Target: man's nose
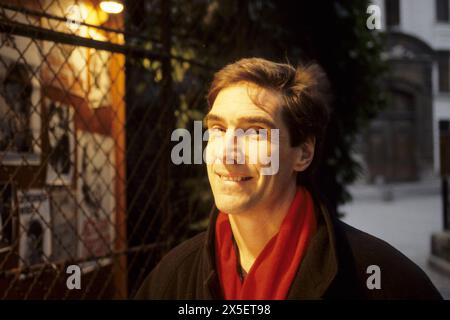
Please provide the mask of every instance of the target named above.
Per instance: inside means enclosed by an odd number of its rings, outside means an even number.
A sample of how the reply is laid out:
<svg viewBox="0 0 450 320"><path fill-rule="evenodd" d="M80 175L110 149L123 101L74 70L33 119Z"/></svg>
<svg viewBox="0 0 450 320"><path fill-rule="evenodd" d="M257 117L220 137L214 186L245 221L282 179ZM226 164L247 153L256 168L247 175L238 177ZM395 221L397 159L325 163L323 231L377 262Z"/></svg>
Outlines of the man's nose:
<svg viewBox="0 0 450 320"><path fill-rule="evenodd" d="M222 157L222 161L225 163L230 164L236 163L243 164L245 160L244 156L242 136L239 130L231 129L227 129L224 138Z"/></svg>

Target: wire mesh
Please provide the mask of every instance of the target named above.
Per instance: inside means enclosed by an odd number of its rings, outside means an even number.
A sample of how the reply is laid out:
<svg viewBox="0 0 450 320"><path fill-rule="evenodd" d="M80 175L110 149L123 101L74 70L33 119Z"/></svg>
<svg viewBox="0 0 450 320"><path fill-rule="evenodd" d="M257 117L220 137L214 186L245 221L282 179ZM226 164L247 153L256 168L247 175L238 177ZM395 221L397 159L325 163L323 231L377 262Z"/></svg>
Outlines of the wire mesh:
<svg viewBox="0 0 450 320"><path fill-rule="evenodd" d="M191 49L173 45L171 39L177 36L171 16L170 1L139 1L140 5L155 6L153 19L132 19L140 9L133 0L125 3L125 14L109 15L99 9L99 1L42 0L38 1L0 1L0 299L70 299L127 298L133 296L149 271L163 254L176 243L202 228L210 196L201 167L174 167L170 162L171 132L177 126L189 127L191 119L201 119L204 108L204 88L212 72L209 66L192 58ZM70 289L68 267L74 265L80 268L81 288ZM143 34L142 22L154 24L156 32L152 35ZM172 176L183 176L182 182L174 182Z"/></svg>

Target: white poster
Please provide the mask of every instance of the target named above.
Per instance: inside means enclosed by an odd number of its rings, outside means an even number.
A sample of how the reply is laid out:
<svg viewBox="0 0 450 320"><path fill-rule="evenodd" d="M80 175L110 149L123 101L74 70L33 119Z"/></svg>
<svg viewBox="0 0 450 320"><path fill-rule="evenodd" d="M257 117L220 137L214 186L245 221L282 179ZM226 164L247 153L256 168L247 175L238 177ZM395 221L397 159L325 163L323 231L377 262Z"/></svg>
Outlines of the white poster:
<svg viewBox="0 0 450 320"><path fill-rule="evenodd" d="M0 164L5 165L34 165L39 164L41 148L40 136L41 124L40 89L38 80L36 76L37 69L18 58L16 59L5 56L3 51L0 51Z"/></svg>
<svg viewBox="0 0 450 320"><path fill-rule="evenodd" d="M51 255L51 224L49 208L49 200L47 192L41 189L32 189L27 191L18 191L19 230L20 237L19 252L19 265L27 267L41 263L48 262Z"/></svg>
<svg viewBox="0 0 450 320"><path fill-rule="evenodd" d="M81 238L78 246L80 259L88 259L109 255L114 250L115 236L115 196L114 192L115 186L114 147L114 142L112 138L102 135L79 131L77 140L78 142L78 177L77 188L78 202L80 206L78 217L79 234ZM96 262L102 264L111 262L110 259L92 259L94 266Z"/></svg>
<svg viewBox="0 0 450 320"><path fill-rule="evenodd" d="M40 68L42 57L39 52L40 41L34 39L0 32L0 165L39 165L41 150L41 116ZM38 23L39 18L30 17L16 11L5 10L1 11L5 17L21 23L31 24Z"/></svg>
<svg viewBox="0 0 450 320"><path fill-rule="evenodd" d="M110 100L111 90L111 79L109 73L109 63L111 58L111 54L109 52L101 50L90 50L91 53L89 61L89 71L90 79L89 102L92 108L97 108L107 106L109 106L111 102Z"/></svg>
<svg viewBox="0 0 450 320"><path fill-rule="evenodd" d="M42 45L41 50L46 59L42 61L42 74L47 84L65 91L73 93L80 96L84 96L89 90L87 80L88 73L87 71L88 53L89 49L85 47L67 44L57 43L50 41L42 41ZM41 19L41 27L63 33L67 33L82 37L86 37L88 27L78 24L77 21L85 20L90 12L80 1L66 0L40 0L41 4L47 13L55 16L66 17L67 21L63 22L53 19Z"/></svg>
<svg viewBox="0 0 450 320"><path fill-rule="evenodd" d="M75 160L75 140L74 113L73 108L66 104L45 98L44 100L47 113L48 123L48 134L49 150L47 170L47 184L52 185L70 185L73 179Z"/></svg>
<svg viewBox="0 0 450 320"><path fill-rule="evenodd" d="M78 241L76 212L76 194L70 189L63 187L52 187L50 190L50 208L52 224L52 260L55 261L74 260L78 258L77 245Z"/></svg>

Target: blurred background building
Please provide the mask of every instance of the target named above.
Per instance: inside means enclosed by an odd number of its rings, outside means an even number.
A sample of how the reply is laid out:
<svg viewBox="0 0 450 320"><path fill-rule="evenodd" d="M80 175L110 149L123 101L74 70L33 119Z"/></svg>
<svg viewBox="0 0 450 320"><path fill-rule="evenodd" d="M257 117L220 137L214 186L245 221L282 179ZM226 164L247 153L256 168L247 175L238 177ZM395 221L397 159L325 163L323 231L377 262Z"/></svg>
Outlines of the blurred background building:
<svg viewBox="0 0 450 320"><path fill-rule="evenodd" d="M439 121L450 121L450 77L449 73L450 55L450 41L449 0L422 1L418 0L376 0L372 2L381 8L381 29L386 38L382 54L389 64L389 69L383 88L387 96L387 107L371 123L370 128L365 135L363 151L366 166L367 180L373 182L380 179L387 182L416 181L436 177L439 173Z"/></svg>
<svg viewBox="0 0 450 320"><path fill-rule="evenodd" d="M370 2L380 8L381 26L380 30L384 40L381 56L388 66L379 90L384 94L385 106L359 135L355 147L355 157L361 162L362 170L357 183L349 187L353 201L340 207L345 213L344 221L387 241L424 269L446 299L450 299L450 236L448 228L450 202L444 196L448 191L448 144L442 142L447 139L450 120L450 12L448 0L419 1L413 0L374 0Z"/></svg>

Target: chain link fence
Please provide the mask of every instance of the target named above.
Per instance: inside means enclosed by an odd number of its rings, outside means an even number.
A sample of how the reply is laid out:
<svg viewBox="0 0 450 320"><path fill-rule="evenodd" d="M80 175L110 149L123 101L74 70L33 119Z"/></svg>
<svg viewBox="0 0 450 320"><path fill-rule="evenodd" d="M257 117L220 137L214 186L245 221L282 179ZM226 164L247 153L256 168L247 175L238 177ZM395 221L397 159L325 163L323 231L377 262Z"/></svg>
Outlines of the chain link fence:
<svg viewBox="0 0 450 320"><path fill-rule="evenodd" d="M164 253L175 244L204 228L211 201L203 166L173 166L170 159L171 133L174 127L190 128L193 119L201 120L204 112L204 91L213 69L192 58L192 50L174 45L172 41L177 35L170 1L149 1L144 4L155 10L151 18L139 18L141 1L128 1L122 14L108 14L100 9L100 1L42 0L38 1L0 1L0 299L72 299L129 298L134 295L147 274ZM79 290L71 277L79 272L81 281ZM151 24L156 31L150 35L142 32Z"/></svg>

